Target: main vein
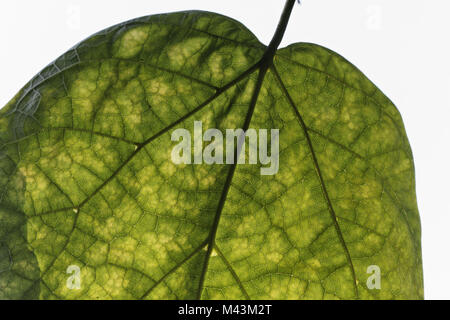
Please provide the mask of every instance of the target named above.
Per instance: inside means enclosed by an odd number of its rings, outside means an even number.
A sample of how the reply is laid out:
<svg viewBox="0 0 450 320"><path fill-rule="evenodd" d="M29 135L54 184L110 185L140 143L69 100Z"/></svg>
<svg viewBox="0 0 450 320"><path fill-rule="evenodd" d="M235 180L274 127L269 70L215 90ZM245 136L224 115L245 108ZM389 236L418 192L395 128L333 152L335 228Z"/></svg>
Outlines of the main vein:
<svg viewBox="0 0 450 320"><path fill-rule="evenodd" d="M252 96L244 124L242 128L245 133L248 130L262 86L267 71L272 64L277 49L280 44L285 32L295 1L296 0L287 0L278 25L274 35L262 58L257 64L259 69L258 77ZM206 275L212 251L215 245L215 239L220 219L228 194L236 168L239 157L242 150L237 150L237 146L235 146L234 158L234 162L229 168L225 184L221 194L211 230L208 237L208 243L206 255L200 276L197 294L197 299L201 299ZM245 290L241 284L241 289ZM233 276L238 276L234 274Z"/></svg>
<svg viewBox="0 0 450 320"><path fill-rule="evenodd" d="M223 210L231 184L240 154L242 150L237 150L237 146L235 146L234 158L234 162L229 168L225 184L223 189L221 195L214 219L212 227L208 237L208 246L200 278L197 295L197 299L200 299L204 287L204 283L210 257L215 243L215 239L221 214ZM261 68L259 71L257 80L250 104L243 127L244 132L248 130L251 120L262 85L267 68Z"/></svg>

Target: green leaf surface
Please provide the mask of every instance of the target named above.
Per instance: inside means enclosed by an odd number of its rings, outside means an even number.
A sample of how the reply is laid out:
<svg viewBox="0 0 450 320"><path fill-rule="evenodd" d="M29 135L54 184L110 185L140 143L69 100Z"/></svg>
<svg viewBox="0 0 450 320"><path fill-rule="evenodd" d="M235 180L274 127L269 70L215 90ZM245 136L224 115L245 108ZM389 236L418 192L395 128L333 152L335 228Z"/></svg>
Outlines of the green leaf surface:
<svg viewBox="0 0 450 320"><path fill-rule="evenodd" d="M191 11L138 18L107 29L78 44L33 78L0 113L0 299L11 299L418 299L423 298L423 289L419 216L416 204L413 159L401 117L394 105L354 66L336 53L314 44L298 43L276 51L273 46L266 47L243 25L229 18L212 13ZM216 128L224 132L229 128L280 128L280 154L278 174L265 176L260 174L261 164L209 164L175 165L171 160L171 133L179 127L193 131L194 120L203 122L203 128ZM367 267L377 264L381 271L381 289L369 289ZM81 289L69 289L67 267L77 265L81 272Z"/></svg>

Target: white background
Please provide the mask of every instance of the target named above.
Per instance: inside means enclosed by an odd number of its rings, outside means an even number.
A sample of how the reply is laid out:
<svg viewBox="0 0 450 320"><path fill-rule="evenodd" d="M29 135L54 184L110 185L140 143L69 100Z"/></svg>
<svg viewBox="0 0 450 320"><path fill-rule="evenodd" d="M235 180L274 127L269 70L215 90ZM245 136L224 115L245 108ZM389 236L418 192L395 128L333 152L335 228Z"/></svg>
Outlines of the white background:
<svg viewBox="0 0 450 320"><path fill-rule="evenodd" d="M450 178L450 118L450 0L303 0L301 5L295 6L282 46L295 42L311 42L323 45L341 54L363 71L396 105L402 114L415 158L418 203L422 222L422 230L425 295L426 299L450 299L450 214L449 188ZM1 0L0 8L0 106L5 105L21 87L46 65L75 44L92 34L111 25L139 16L174 11L197 9L212 11L227 15L244 23L263 43L268 44L275 29L285 0L189 0L168 0L164 1L138 0L74 0L70 1L52 0L17 0L11 1Z"/></svg>

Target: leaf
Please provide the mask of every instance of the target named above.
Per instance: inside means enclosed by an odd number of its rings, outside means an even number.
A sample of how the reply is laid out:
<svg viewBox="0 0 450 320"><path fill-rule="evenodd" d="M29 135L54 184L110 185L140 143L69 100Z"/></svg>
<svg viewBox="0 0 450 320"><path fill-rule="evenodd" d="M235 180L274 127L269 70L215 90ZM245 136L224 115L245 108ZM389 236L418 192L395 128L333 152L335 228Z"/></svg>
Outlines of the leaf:
<svg viewBox="0 0 450 320"><path fill-rule="evenodd" d="M0 298L91 299L423 299L423 290L419 216L416 204L413 159L401 117L394 105L354 66L334 52L314 44L298 43L276 51L294 1L289 1L273 43L266 47L240 23L218 14L194 11L142 17L107 29L78 44L34 77L0 113ZM202 121L204 128L280 129L279 171L274 175L260 175L261 164L209 164L175 165L171 160L171 133L178 128L193 130L194 121ZM381 273L381 289L369 289L370 266L379 266ZM70 266L78 266L80 271L80 289L69 288Z"/></svg>

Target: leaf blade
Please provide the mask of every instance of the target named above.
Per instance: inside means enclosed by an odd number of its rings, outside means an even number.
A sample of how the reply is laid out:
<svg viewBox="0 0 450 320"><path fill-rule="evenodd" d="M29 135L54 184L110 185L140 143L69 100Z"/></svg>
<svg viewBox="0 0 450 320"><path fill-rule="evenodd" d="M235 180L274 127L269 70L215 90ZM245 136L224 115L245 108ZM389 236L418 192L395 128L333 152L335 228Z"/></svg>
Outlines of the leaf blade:
<svg viewBox="0 0 450 320"><path fill-rule="evenodd" d="M25 212L27 242L41 271L39 278L40 298L115 298L138 299L179 298L238 299L421 298L423 294L420 248L420 225L415 199L412 156L400 116L391 102L352 65L328 50L312 44L296 44L276 52L274 66L268 69L267 50L244 26L229 18L205 12L183 12L136 19L105 30L80 43L33 79L0 113L0 168L0 182L6 185L0 204ZM170 162L171 131L180 128L192 129L193 120L202 120L205 128L280 128L281 142L280 172L273 177L259 176L260 165L201 165L177 167ZM373 254L387 273L381 292L369 291L365 285L368 255ZM72 264L81 265L84 280L80 292L66 288L66 267ZM346 118L334 122L339 104L351 110L360 123L354 124ZM349 194L375 213L368 217L349 199ZM355 172L342 175L351 160ZM402 145L401 151L388 152L389 147ZM374 118L385 126L376 127L370 123ZM343 138L346 134L357 142L351 144ZM402 261L395 268L391 261ZM335 130L324 130L334 124Z"/></svg>

